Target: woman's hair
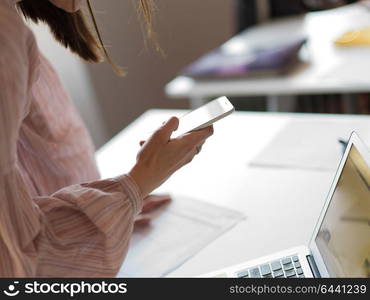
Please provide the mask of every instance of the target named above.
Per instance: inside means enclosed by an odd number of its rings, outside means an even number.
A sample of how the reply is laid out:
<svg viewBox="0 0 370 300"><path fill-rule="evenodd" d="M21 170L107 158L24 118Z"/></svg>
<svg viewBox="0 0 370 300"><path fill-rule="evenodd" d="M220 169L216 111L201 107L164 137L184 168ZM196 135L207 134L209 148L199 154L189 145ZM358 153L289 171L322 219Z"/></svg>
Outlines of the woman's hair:
<svg viewBox="0 0 370 300"><path fill-rule="evenodd" d="M25 0L18 2L19 7L26 19L30 19L36 23L41 22L45 22L50 27L51 31L58 42L78 55L85 60L91 62L100 62L105 59L111 64L115 72L119 75L124 75L123 70L113 63L105 47L99 30L97 24L90 1L86 0L88 9L95 32L96 33L92 33L84 16L82 10L72 13L67 12L57 7L48 0ZM153 41L158 52L160 49L152 25L152 12L153 4L152 0L136 0L139 2L140 12L143 16L145 21L147 34L149 38Z"/></svg>

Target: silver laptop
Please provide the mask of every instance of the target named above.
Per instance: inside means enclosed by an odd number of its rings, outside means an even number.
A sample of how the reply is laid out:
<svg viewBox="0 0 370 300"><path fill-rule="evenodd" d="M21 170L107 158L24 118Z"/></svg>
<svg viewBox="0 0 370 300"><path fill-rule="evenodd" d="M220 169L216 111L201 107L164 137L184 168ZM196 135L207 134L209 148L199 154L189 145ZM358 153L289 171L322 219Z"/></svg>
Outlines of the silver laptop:
<svg viewBox="0 0 370 300"><path fill-rule="evenodd" d="M250 278L263 277L267 278L320 277L370 277L370 152L361 141L356 133L353 133L349 141L315 228L309 245L301 246L263 257L201 276L202 277L229 277Z"/></svg>

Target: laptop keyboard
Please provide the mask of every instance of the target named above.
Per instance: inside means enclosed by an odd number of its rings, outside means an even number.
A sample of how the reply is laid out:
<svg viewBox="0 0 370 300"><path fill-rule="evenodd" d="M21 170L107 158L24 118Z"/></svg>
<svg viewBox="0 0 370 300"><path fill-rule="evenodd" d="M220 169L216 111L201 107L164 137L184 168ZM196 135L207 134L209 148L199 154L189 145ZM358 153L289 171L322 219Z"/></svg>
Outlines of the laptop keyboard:
<svg viewBox="0 0 370 300"><path fill-rule="evenodd" d="M237 273L237 278L298 278L296 277L305 278L298 256L290 256L292 257L287 257L264 264L255 267L242 270Z"/></svg>

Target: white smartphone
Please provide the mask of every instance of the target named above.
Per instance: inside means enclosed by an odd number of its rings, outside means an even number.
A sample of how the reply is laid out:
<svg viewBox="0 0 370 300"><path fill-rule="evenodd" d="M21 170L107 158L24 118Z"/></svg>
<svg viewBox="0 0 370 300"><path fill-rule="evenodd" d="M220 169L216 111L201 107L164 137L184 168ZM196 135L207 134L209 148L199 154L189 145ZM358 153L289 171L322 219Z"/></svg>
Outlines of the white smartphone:
<svg viewBox="0 0 370 300"><path fill-rule="evenodd" d="M227 97L223 96L212 101L190 112L179 118L179 126L177 130L173 133L172 137L175 138L186 133L193 131L202 129L207 127L211 125L217 121L231 114L235 109L228 99Z"/></svg>

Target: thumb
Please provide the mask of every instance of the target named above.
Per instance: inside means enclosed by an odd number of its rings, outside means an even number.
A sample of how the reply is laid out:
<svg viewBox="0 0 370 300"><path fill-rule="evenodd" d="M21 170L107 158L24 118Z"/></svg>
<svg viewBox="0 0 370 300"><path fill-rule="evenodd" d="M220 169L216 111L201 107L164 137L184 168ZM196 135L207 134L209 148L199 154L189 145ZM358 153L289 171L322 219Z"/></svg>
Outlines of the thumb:
<svg viewBox="0 0 370 300"><path fill-rule="evenodd" d="M169 140L174 130L175 131L176 131L179 125L179 119L176 117L171 117L158 131L158 133L162 139L166 142Z"/></svg>

